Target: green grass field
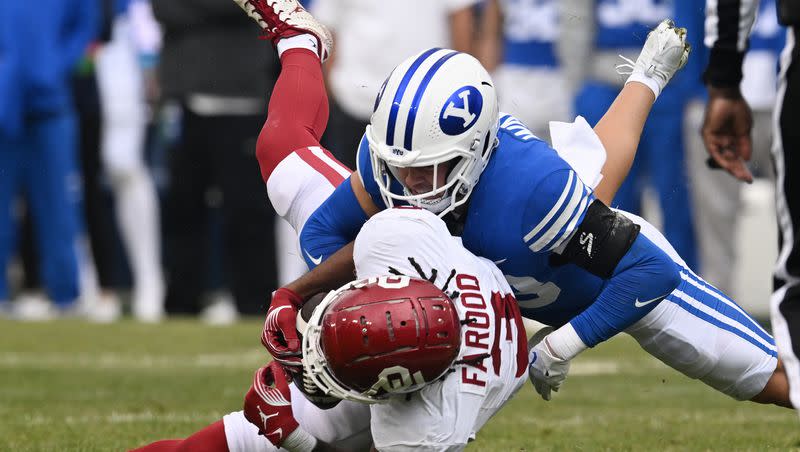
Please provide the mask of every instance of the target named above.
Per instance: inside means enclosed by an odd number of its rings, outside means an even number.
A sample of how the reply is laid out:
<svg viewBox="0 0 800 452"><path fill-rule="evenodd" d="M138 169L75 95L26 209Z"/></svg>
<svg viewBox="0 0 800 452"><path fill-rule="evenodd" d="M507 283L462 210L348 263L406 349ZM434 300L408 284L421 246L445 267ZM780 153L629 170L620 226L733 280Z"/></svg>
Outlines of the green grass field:
<svg viewBox="0 0 800 452"><path fill-rule="evenodd" d="M110 325L97 325L75 320L40 324L25 324L0 320L0 451L121 451L162 438L182 437L240 407L254 369L263 364L267 356L258 340L262 323L253 319L232 327L212 328L192 320L172 321L155 326L126 322ZM754 451L800 449L800 421L793 411L732 400L663 366L637 347L631 339L621 337L585 353L574 362L568 382L550 403L541 400L529 384L483 429L469 449L474 451L559 450L750 450Z"/></svg>

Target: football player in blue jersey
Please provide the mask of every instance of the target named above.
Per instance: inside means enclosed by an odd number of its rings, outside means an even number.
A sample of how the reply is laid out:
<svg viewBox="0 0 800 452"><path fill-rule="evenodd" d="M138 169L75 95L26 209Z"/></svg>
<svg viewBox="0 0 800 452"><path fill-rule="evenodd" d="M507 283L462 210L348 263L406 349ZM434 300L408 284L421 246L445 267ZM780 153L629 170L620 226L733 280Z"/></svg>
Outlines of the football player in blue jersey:
<svg viewBox="0 0 800 452"><path fill-rule="evenodd" d="M483 67L470 55L444 49L430 49L408 59L395 68L378 93L375 110L359 149L357 171L350 175L317 143L327 119L327 103L316 53L323 60L331 44L308 15L295 15L297 3L291 0L237 0L276 44L283 67L256 150L273 207L301 233L302 255L314 270L274 293L261 340L277 361L289 367L301 365L295 322L298 308L312 295L335 288L353 278L353 239L367 218L386 208L408 205L424 208L441 216L470 251L493 260L511 285L524 315L555 328L531 349L529 373L537 391L548 401L566 378L570 362L577 354L623 331L633 336L647 351L674 368L737 399L788 405L786 378L771 337L730 299L693 273L656 229L636 216L606 208L630 168L642 128L655 98L686 60L685 31L665 20L650 34L637 61L629 61L630 78L611 108L592 130L580 117L574 124L554 124L553 147L535 137L515 118L499 113L493 82ZM311 179L328 181L327 188L308 189Z"/></svg>

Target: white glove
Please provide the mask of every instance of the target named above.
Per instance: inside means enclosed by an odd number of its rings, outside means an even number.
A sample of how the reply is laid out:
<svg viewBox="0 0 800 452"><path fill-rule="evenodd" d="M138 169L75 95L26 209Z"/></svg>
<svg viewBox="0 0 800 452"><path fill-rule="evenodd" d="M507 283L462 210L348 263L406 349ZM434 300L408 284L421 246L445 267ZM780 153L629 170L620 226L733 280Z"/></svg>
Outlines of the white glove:
<svg viewBox="0 0 800 452"><path fill-rule="evenodd" d="M548 343L549 334L540 342L532 347L529 353L529 376L537 392L548 402L551 398L551 391L557 392L567 377L570 365L570 361L556 356L552 351Z"/></svg>
<svg viewBox="0 0 800 452"><path fill-rule="evenodd" d="M634 81L643 83L652 89L656 98L676 72L686 64L690 50L690 45L686 43L686 28L677 28L672 20L666 19L650 32L640 54L635 63L629 59L620 55L620 57L628 63L616 66L618 73L630 75L626 83ZM623 69L630 69L624 72Z"/></svg>

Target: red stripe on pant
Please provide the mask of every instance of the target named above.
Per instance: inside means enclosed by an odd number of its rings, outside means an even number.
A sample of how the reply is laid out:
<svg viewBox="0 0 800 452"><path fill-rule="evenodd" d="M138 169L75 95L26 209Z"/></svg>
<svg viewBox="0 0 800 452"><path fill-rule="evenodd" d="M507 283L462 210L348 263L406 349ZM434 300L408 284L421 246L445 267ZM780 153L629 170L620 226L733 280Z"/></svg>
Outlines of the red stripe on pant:
<svg viewBox="0 0 800 452"><path fill-rule="evenodd" d="M323 160L318 156L314 154L312 150L308 148L303 148L295 151L296 154L306 163L323 176L330 182L332 186L336 187L343 182L345 178L328 163ZM341 166L342 169L347 168L335 159L330 152L321 148L318 148L329 158Z"/></svg>

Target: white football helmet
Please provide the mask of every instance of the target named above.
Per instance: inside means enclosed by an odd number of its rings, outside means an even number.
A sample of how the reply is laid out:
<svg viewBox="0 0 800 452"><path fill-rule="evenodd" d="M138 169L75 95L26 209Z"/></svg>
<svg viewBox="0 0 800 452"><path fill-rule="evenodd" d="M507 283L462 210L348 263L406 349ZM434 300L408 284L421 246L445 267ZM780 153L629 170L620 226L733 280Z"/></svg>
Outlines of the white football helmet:
<svg viewBox="0 0 800 452"><path fill-rule="evenodd" d="M499 117L496 90L489 74L472 55L445 49L433 48L407 59L394 69L378 93L373 114L366 130L373 173L384 201L390 208L396 201L404 201L443 216L466 201L484 169L495 146ZM422 193L414 193L400 181L397 168L433 167L434 184L432 190ZM435 186L440 165L449 161L448 173L443 186Z"/></svg>

